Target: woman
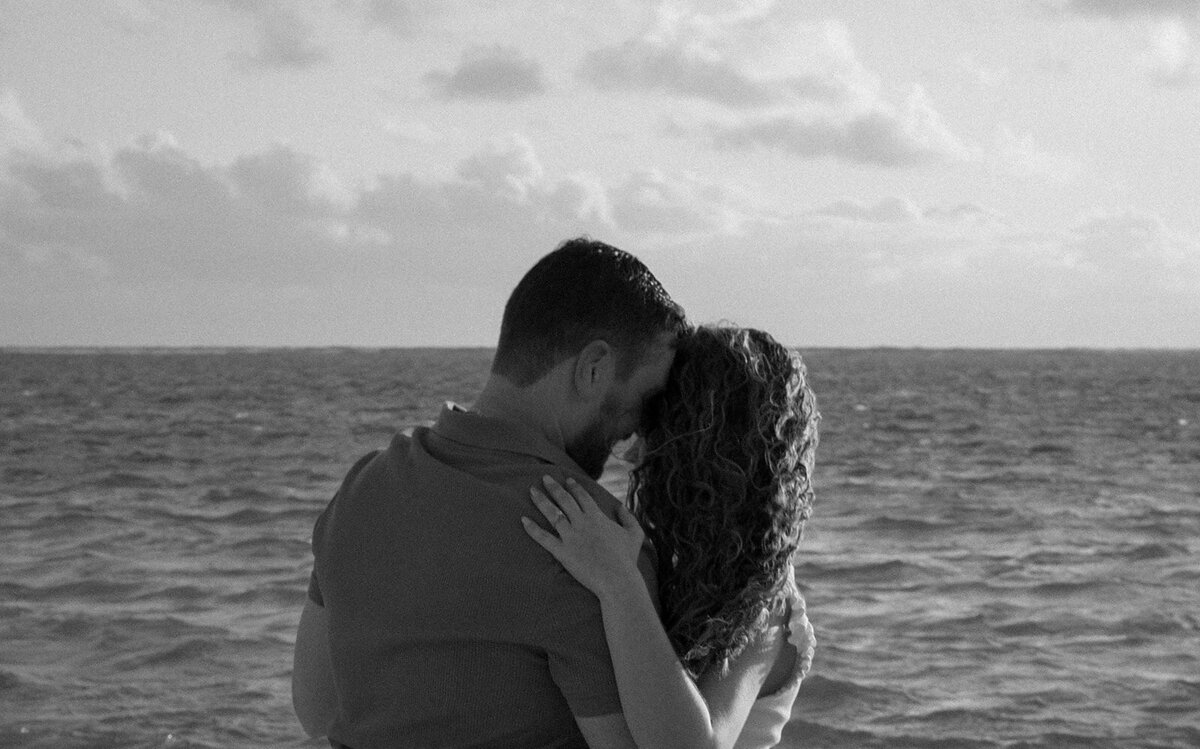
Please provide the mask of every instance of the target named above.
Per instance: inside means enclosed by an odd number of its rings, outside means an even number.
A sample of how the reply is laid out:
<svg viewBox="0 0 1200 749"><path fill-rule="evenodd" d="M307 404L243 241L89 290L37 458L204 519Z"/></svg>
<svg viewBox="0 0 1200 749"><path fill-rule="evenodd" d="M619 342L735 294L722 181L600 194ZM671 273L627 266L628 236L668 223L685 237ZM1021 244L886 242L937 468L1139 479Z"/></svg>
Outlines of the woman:
<svg viewBox="0 0 1200 749"><path fill-rule="evenodd" d="M763 331L703 326L681 342L665 392L648 406L642 458L631 478L631 512L622 508L616 523L600 512L587 492L569 480L565 488L547 477L544 493L533 489L535 503L558 533L553 535L525 518L526 531L598 597L626 720L638 747L730 747L758 749L776 745L811 659L814 641L791 565L813 497L811 478L819 417L801 360ZM636 566L638 552L647 534L657 553L661 618Z"/></svg>

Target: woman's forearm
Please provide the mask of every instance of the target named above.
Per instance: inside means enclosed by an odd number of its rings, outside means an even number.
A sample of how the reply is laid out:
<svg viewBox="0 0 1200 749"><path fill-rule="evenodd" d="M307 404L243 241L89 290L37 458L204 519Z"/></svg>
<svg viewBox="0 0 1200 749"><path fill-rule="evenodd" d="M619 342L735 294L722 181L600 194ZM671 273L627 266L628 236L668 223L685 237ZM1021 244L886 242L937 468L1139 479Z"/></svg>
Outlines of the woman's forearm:
<svg viewBox="0 0 1200 749"><path fill-rule="evenodd" d="M703 678L699 688L680 665L637 564L645 536L633 515L624 506L617 506L618 522L599 511L592 497L568 479L569 491L547 476L543 483L549 495L533 488L531 500L558 534L550 533L527 518L521 518L529 535L560 562L574 578L594 593L600 601L602 617L626 724L640 749L726 749L735 743L777 653L768 646L754 649L750 658L739 655L719 678ZM765 637L760 644L776 642Z"/></svg>
<svg viewBox="0 0 1200 749"><path fill-rule="evenodd" d="M693 749L717 746L710 711L701 692L682 667L670 643L644 584L634 584L618 587L599 595L605 632L614 666L623 712L631 733L640 749Z"/></svg>

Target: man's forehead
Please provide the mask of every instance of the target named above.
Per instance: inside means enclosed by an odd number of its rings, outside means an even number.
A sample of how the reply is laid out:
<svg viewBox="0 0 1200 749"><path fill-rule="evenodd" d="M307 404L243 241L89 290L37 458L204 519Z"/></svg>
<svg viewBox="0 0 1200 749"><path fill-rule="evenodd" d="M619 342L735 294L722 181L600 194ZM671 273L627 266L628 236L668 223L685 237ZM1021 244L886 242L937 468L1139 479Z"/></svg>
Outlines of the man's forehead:
<svg viewBox="0 0 1200 749"><path fill-rule="evenodd" d="M641 360L640 373L645 380L644 385L653 389L659 389L665 383L667 375L673 362L676 350L676 341L674 337L668 334L663 334L646 348Z"/></svg>
<svg viewBox="0 0 1200 749"><path fill-rule="evenodd" d="M647 353L653 354L657 356L672 359L678 346L678 337L671 333L660 333L647 347Z"/></svg>

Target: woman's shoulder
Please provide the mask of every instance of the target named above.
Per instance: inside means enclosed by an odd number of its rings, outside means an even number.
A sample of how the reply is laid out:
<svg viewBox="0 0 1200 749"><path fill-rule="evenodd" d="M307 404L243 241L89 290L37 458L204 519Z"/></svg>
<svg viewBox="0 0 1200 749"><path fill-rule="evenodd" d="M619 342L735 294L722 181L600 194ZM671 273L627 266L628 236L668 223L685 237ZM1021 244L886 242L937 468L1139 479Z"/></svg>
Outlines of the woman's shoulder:
<svg viewBox="0 0 1200 749"><path fill-rule="evenodd" d="M794 577L790 576L778 606L773 608L767 626L766 636L782 646L770 673L752 707L734 749L764 749L777 746L781 739L783 727L788 723L802 681L811 666L815 643L812 627L808 620L805 601L795 584Z"/></svg>
<svg viewBox="0 0 1200 749"><path fill-rule="evenodd" d="M772 609L766 623L765 639L778 641L780 648L777 658L763 685L760 697L770 696L797 686L810 669L815 648L815 638L812 626L807 617L806 603L795 582L791 573L778 603Z"/></svg>

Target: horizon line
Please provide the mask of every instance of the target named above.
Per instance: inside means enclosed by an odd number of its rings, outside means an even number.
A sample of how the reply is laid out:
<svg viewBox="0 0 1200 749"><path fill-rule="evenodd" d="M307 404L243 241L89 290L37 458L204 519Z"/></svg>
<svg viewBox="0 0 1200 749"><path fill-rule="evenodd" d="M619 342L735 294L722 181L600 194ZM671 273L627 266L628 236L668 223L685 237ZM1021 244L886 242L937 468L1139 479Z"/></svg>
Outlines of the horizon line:
<svg viewBox="0 0 1200 749"><path fill-rule="evenodd" d="M108 353L193 353L299 351L370 351L433 350L438 351L495 350L495 345L378 345L356 344L197 344L142 344L130 345L114 344L92 345L59 344L43 345L0 344L0 353L59 353L63 354ZM888 344L854 345L786 344L790 349L844 351L966 351L991 352L1200 352L1200 345L1155 345L1063 345L1059 346L1005 345L980 346L972 345L936 345L918 344L910 345Z"/></svg>

